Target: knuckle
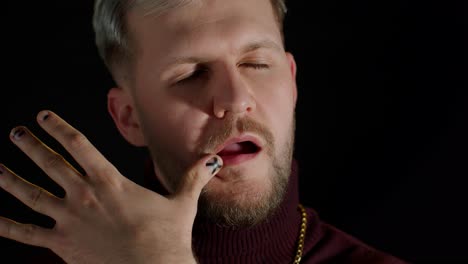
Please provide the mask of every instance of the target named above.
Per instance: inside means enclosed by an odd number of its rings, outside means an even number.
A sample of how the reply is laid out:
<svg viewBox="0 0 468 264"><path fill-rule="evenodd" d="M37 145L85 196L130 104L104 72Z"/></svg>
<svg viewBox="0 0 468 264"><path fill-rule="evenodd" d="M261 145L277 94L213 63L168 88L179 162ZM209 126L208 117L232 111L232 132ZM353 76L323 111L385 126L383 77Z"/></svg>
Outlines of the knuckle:
<svg viewBox="0 0 468 264"><path fill-rule="evenodd" d="M105 188L108 187L112 189L115 189L120 190L124 187L122 187L123 182L122 182L121 178L116 176L116 169L111 166L107 166L103 168L98 172L98 177L96 177L96 182Z"/></svg>
<svg viewBox="0 0 468 264"><path fill-rule="evenodd" d="M194 170L190 171L185 175L184 183L189 185L193 185L195 183L198 176L198 175L197 171L192 171Z"/></svg>
<svg viewBox="0 0 468 264"><path fill-rule="evenodd" d="M80 207L91 208L96 207L98 203L97 198L93 191L89 188L83 187L78 192L78 202L80 206Z"/></svg>
<svg viewBox="0 0 468 264"><path fill-rule="evenodd" d="M29 241L33 241L36 233L36 226L31 224L27 224L22 227L23 235L24 240Z"/></svg>
<svg viewBox="0 0 468 264"><path fill-rule="evenodd" d="M6 175L7 176L3 176L3 180L1 181L1 185L4 189L9 190L10 190L15 186L16 186L18 182L18 178L16 176Z"/></svg>
<svg viewBox="0 0 468 264"><path fill-rule="evenodd" d="M192 170L189 171L186 175L186 180L191 181L192 181L197 177L198 173L197 171L192 169Z"/></svg>
<svg viewBox="0 0 468 264"><path fill-rule="evenodd" d="M58 166L60 162L63 162L63 157L61 155L57 154L50 154L52 155L48 156L45 162L45 169L52 169Z"/></svg>
<svg viewBox="0 0 468 264"><path fill-rule="evenodd" d="M9 223L6 223L5 228L5 236L9 238L12 238L13 236L13 228L15 224L11 222L7 222Z"/></svg>
<svg viewBox="0 0 468 264"><path fill-rule="evenodd" d="M34 188L30 193L29 199L30 201L31 208L36 209L38 208L39 202L40 199L43 194L43 190L40 188Z"/></svg>
<svg viewBox="0 0 468 264"><path fill-rule="evenodd" d="M69 140L71 148L76 151L79 150L81 150L85 145L86 147L87 139L83 134L76 132L74 133L73 133L69 136Z"/></svg>
<svg viewBox="0 0 468 264"><path fill-rule="evenodd" d="M200 182L200 176L201 176L199 172L198 171L194 171L190 173L187 176L185 183L189 186L192 188L190 189L197 188L199 186Z"/></svg>

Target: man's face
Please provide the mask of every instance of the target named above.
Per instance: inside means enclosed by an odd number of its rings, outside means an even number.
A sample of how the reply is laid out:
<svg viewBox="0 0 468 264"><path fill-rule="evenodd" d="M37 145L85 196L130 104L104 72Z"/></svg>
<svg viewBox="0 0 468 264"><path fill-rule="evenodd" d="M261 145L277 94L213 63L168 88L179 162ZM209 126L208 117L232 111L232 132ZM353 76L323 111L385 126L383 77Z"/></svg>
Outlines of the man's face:
<svg viewBox="0 0 468 264"><path fill-rule="evenodd" d="M152 154L156 175L169 191L174 191L190 165L207 153L216 153L223 158L224 167L208 184L202 194L199 211L226 224L237 225L250 225L262 220L275 209L281 200L289 177L294 137L294 111L296 100L295 65L292 56L284 51L281 34L269 0L243 1L221 0L199 0L171 10L158 17L143 16L144 11L136 9L129 12L128 25L136 51L133 82L130 88L133 108L146 144Z"/></svg>

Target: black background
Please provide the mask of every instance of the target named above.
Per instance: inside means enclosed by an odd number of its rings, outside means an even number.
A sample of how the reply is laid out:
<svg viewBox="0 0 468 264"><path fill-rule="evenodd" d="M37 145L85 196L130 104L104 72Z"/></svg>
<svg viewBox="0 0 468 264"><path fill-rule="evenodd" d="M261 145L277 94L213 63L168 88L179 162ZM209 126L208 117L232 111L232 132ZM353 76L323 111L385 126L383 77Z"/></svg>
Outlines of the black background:
<svg viewBox="0 0 468 264"><path fill-rule="evenodd" d="M285 23L287 49L294 54L298 65L299 96L297 110L296 156L300 165L300 193L304 203L315 208L323 219L373 246L415 263L436 262L441 263L468 262L468 218L465 211L467 207L468 145L468 97L466 81L466 8L462 2L402 1L331 0L327 1L288 1L289 11ZM31 161L8 140L9 130L17 125L26 125L44 141L67 158L67 153L35 124L35 114L42 109L52 109L85 134L107 158L119 168L122 173L137 182L141 181L144 150L131 147L118 133L106 109L106 91L113 83L97 55L91 23L92 1L7 1L1 16L2 27L1 40L3 48L1 94L0 161L25 178L59 195L63 192ZM51 219L34 212L4 191L0 191L0 215L21 222L52 226ZM1 258L10 255L18 259L23 255L42 250L0 238Z"/></svg>

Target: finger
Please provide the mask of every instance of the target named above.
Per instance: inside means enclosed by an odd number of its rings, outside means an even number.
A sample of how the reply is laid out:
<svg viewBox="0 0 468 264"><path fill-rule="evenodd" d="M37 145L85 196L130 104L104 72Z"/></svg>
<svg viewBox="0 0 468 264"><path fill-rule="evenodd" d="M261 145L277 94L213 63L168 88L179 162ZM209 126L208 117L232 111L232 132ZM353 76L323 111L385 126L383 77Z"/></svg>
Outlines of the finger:
<svg viewBox="0 0 468 264"><path fill-rule="evenodd" d="M4 166L5 165L0 164L0 185L3 189L11 194L17 198L26 205L32 209L40 213L50 216L54 218L58 213L62 211L62 200L40 187L29 182L18 176L13 172Z"/></svg>
<svg viewBox="0 0 468 264"><path fill-rule="evenodd" d="M46 110L40 112L37 117L37 120L41 127L59 142L72 156L85 171L89 174L96 175L101 171L106 171L111 165L107 160L88 140L84 135L51 111Z"/></svg>
<svg viewBox="0 0 468 264"><path fill-rule="evenodd" d="M16 145L29 157L50 177L67 191L80 180L79 173L60 155L48 147L35 136L25 127L18 127L13 129L10 134L10 138L13 142Z"/></svg>
<svg viewBox="0 0 468 264"><path fill-rule="evenodd" d="M0 236L30 245L50 248L51 242L53 240L55 233L50 229L43 228L35 225L29 224L21 224L12 220L0 216Z"/></svg>
<svg viewBox="0 0 468 264"><path fill-rule="evenodd" d="M223 162L220 156L216 155L208 155L196 163L190 168L180 184L175 196L177 197L188 198L193 201L197 201L203 188L212 178L215 175L220 171L223 165Z"/></svg>

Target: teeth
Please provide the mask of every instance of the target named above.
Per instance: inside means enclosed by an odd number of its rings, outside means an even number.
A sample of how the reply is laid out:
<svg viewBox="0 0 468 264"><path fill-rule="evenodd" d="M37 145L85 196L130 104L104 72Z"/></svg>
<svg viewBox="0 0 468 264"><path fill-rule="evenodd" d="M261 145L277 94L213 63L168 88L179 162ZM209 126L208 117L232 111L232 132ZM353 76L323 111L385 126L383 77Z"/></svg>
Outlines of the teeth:
<svg viewBox="0 0 468 264"><path fill-rule="evenodd" d="M232 144L224 148L223 151L232 152L240 151L242 148L241 144L237 143L233 143L235 144Z"/></svg>
<svg viewBox="0 0 468 264"><path fill-rule="evenodd" d="M222 155L231 155L244 154L253 153L257 151L258 151L258 147L256 145L249 141L244 141L246 142L241 142L235 143L225 147L225 148L217 154Z"/></svg>

